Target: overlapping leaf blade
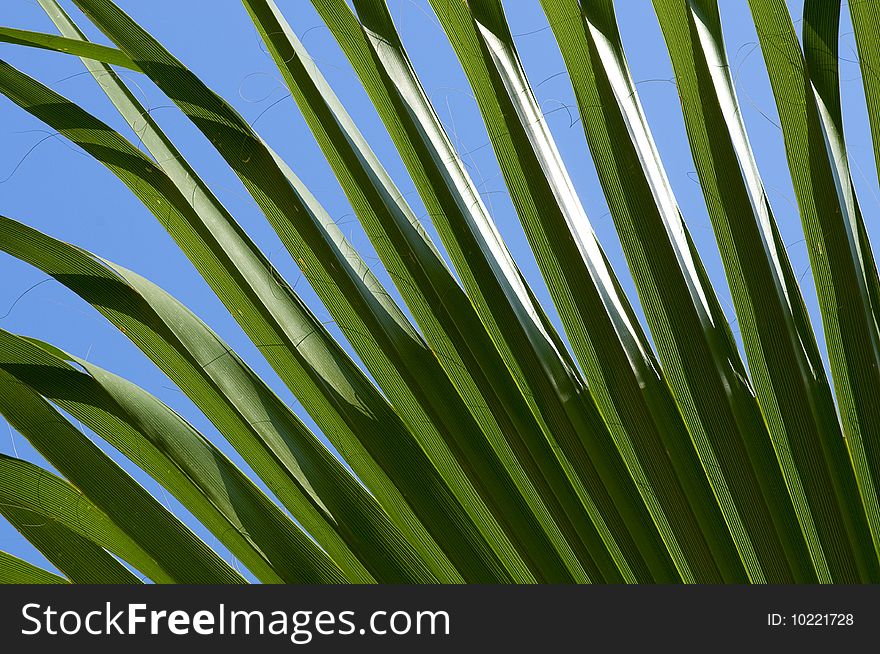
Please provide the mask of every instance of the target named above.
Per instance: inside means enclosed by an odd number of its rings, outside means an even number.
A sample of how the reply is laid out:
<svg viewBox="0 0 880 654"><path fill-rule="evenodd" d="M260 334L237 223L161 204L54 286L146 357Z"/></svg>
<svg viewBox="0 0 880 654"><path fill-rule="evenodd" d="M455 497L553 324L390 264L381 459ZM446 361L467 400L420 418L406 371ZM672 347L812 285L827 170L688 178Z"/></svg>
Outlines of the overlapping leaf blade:
<svg viewBox="0 0 880 654"><path fill-rule="evenodd" d="M21 530L55 565L74 580L84 583L135 583L139 580L115 559L109 552L132 565L157 583L169 583L174 580L144 550L73 486L53 473L24 460L0 454L0 513Z"/></svg>
<svg viewBox="0 0 880 654"><path fill-rule="evenodd" d="M67 580L6 552L0 551L0 583L19 584L60 584L67 583Z"/></svg>
<svg viewBox="0 0 880 654"><path fill-rule="evenodd" d="M434 515L432 528L443 535L447 547L456 547L455 538L469 523L449 519L461 510L438 475L387 402L305 306L234 223L212 223L213 232L202 221L202 217L160 169L111 129L40 84L3 63L4 89L44 119L56 126L113 170L155 214L247 332L367 486L379 497L386 511L395 516L397 525L425 554L425 559L440 579L454 580L458 574L451 570L444 555L413 514L395 483L415 490L431 483L436 490L430 502L422 493L408 493L408 501L420 503L418 509ZM66 116L53 111L53 103L62 106ZM439 509L438 499L449 504L446 511ZM385 468L393 471L394 483L389 480Z"/></svg>
<svg viewBox="0 0 880 654"><path fill-rule="evenodd" d="M435 514L434 520L448 522L442 530L459 566L469 567L485 580L509 578L527 580L531 577L514 546L453 458L437 432L444 418L436 414L436 406L423 406L388 358L400 355L394 350L387 351L372 344L377 334L369 329L371 321L382 320L385 336L410 328L401 315L388 314L390 298L369 288L361 277L371 278L368 271L340 253L347 249L337 227L322 215L312 196L253 132L248 124L227 104L190 73L180 63L111 2L86 2L77 5L112 39L133 58L206 135L244 183L316 289L340 303L327 308L339 312L338 324L377 380L438 471L450 493L445 512L438 512L436 500L429 507ZM181 76L189 80L185 86L179 83ZM438 474L425 467L424 475ZM407 346L397 340L394 348ZM348 310L351 302L357 310ZM366 331L357 327L363 322ZM432 523L431 529L442 529Z"/></svg>
<svg viewBox="0 0 880 654"><path fill-rule="evenodd" d="M135 585L142 584L146 578L143 572L134 573L116 557L96 542L81 535L45 513L16 506L6 506L2 514L16 530L49 561L64 574L71 583L86 584L118 584Z"/></svg>
<svg viewBox="0 0 880 654"><path fill-rule="evenodd" d="M267 581L295 583L339 583L345 581L344 575L322 550L247 477L229 459L175 412L137 386L91 363L71 357L47 344L34 343L0 330L0 367L76 418L149 474L168 490L259 578ZM156 579L153 572L144 570L151 578Z"/></svg>
<svg viewBox="0 0 880 654"><path fill-rule="evenodd" d="M395 364L402 374L419 370L410 384L426 407L439 403L446 408L438 414L448 427L441 433L487 502L505 523L514 544L523 549L523 557L532 561L535 573L547 580L584 579L580 567L507 445L466 367L434 316L437 311L459 335L461 326L454 323L445 306L447 295L455 308L466 311L463 294L405 201L321 75L309 55L272 0L246 0L246 6L291 91L392 278L420 321L430 330L431 343L438 348L436 356L418 339L412 339L407 354ZM446 380L446 370L467 404L458 403L455 389ZM379 344L386 335L373 326ZM382 348L385 352L394 350L393 342ZM333 298L324 301L333 306Z"/></svg>
<svg viewBox="0 0 880 654"><path fill-rule="evenodd" d="M210 580L214 583L242 583L244 579L84 435L69 422L42 397L4 370L0 370L0 412L14 429L23 435L48 462L150 555L176 583L189 583ZM16 366L4 358L2 366ZM3 334L0 347L4 347L7 336Z"/></svg>
<svg viewBox="0 0 880 654"><path fill-rule="evenodd" d="M567 62L590 148L660 356L670 383L751 580L791 580L794 554L788 548L801 537L793 507L784 487L767 431L728 325L685 226L644 115L624 55L611 1L563 0L559 3L543 2Z"/></svg>
<svg viewBox="0 0 880 654"><path fill-rule="evenodd" d="M827 546L837 548L832 576L838 580L877 577L877 503L874 480L877 468L875 440L870 436L879 432L880 409L875 399L880 391L880 338L871 296L876 293L876 273L849 173L841 123L836 52L840 3L805 3L803 52L784 2L749 2L776 100L793 183L800 211L819 300L838 408L850 455L853 459L867 518L855 511L844 512L847 540ZM835 479L835 493L851 505L856 499ZM845 475L846 458L837 452L833 469ZM867 519L870 523L874 547L868 533Z"/></svg>
<svg viewBox="0 0 880 654"><path fill-rule="evenodd" d="M765 192L742 118L724 48L718 4L710 0L656 0L655 6L672 58L693 155L728 276L752 378L790 492L795 501L802 530L810 551L797 552L792 561L813 561L813 570L808 566L797 571L798 579L831 581L824 544L845 534L841 514L850 510L851 494L830 502L826 501L838 465L831 451L845 452L833 400L803 300ZM850 474L849 488L856 489Z"/></svg>
<svg viewBox="0 0 880 654"><path fill-rule="evenodd" d="M500 104L491 117L503 127L495 140L507 140L510 145L504 154L496 147L524 227L578 359L607 425L683 577L742 579L743 571L718 506L711 502L690 503L686 498L711 496L709 485L659 366L627 300L598 243L523 70L499 2L485 2L472 7L487 75ZM508 161L514 152L522 170L515 171ZM483 85L471 85L479 98ZM524 186L531 197L518 197Z"/></svg>
<svg viewBox="0 0 880 654"><path fill-rule="evenodd" d="M880 426L880 279L847 163L838 69L840 1L805 0L802 49L783 0L749 0L776 100L819 297L834 386L832 395L812 326L766 197L735 96L716 0L652 0L675 68L688 137L733 296L749 366L745 365L677 205L627 66L612 0L542 0L575 91L588 144L646 314L658 358L594 234L521 64L500 0L429 0L468 78L514 205L566 333L561 338L516 265L421 85L385 0L311 0L351 63L394 142L456 269L452 270L272 0L242 1L415 323L399 307L302 181L239 114L110 0L73 0L117 48L90 43L56 0L39 0L63 36L0 27L0 41L80 56L153 159L78 106L0 60L0 91L109 167L155 215L354 471L353 475L214 332L172 297L132 271L0 216L0 249L45 271L98 309L182 389L291 513L293 521L208 441L170 408L132 383L42 342L0 333L0 410L71 483L29 463L0 456L0 512L72 582L244 580L63 417L73 415L168 489L262 581L350 582L499 581L870 581L880 579L879 447L871 436ZM263 211L359 359L354 362L257 248L110 66L144 72L212 143ZM868 2L850 5L880 172L875 9ZM67 581L0 552L0 578ZM151 519L139 526L120 509L135 504Z"/></svg>

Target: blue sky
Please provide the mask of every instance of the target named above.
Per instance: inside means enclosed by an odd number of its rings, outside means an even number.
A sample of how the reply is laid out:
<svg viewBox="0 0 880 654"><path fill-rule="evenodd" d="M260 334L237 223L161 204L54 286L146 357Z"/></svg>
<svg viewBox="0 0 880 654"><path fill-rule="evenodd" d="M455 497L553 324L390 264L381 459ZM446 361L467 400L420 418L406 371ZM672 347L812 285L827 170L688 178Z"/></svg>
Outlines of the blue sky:
<svg viewBox="0 0 880 654"><path fill-rule="evenodd" d="M219 332L310 425L306 415L152 215L108 171L7 100L0 97L0 212L135 270L170 291ZM239 2L158 0L117 2L215 90L232 103L293 167L390 287L333 176ZM131 379L173 407L247 468L191 403L127 339L84 302L40 272L0 254L0 328L36 336ZM434 105L466 163L509 246L547 308L550 302L512 207L468 85L426 0L388 0L406 45ZM624 0L616 3L630 66L683 214L731 322L736 319L687 142L668 56L649 0ZM537 0L506 1L507 14L530 79L595 230L635 307L638 303L579 123L574 98L552 35ZM771 203L821 340L814 288L769 84L746 0L721 1L728 55L736 75L738 95ZM208 143L144 77L126 73L137 93L242 225L321 318L328 318L252 200ZM292 25L419 216L425 213L405 170L350 67L307 0L277 0ZM846 6L841 41L841 71L847 139L855 183L872 242L878 242L878 190L863 93ZM91 111L131 138L130 131L77 59L3 44L0 56ZM44 31L55 29L34 0L5 0L0 9L0 25ZM48 565L18 533L0 518L0 549ZM0 452L42 462L39 456L0 419ZM190 525L193 519L144 474L126 464L126 468ZM800 2L788 2L795 20L801 18ZM92 39L106 41L93 29L85 28ZM217 540L193 525L214 546Z"/></svg>

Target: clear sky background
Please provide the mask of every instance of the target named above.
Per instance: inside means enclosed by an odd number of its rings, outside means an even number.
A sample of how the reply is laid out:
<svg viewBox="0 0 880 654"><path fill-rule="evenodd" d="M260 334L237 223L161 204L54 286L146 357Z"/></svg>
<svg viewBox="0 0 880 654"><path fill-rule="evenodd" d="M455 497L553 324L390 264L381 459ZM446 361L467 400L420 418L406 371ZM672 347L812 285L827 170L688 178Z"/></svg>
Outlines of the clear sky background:
<svg viewBox="0 0 880 654"><path fill-rule="evenodd" d="M132 269L171 292L216 330L307 421L311 421L157 221L109 171L6 99L0 96L0 212ZM334 217L390 289L389 282L242 5L235 0L117 0L119 4L209 85L233 104L288 162ZM0 328L43 339L130 379L172 406L248 471L243 462L181 392L119 332L85 302L35 269L0 253ZM474 99L427 0L387 0L415 66L445 126L466 162L510 249L546 307L556 317L504 185ZM650 0L619 0L615 3L631 70L684 217L737 337L738 333L728 289L687 141L669 59ZM537 0L505 0L509 21L531 82L595 230L637 311L638 302L578 119L577 107L555 41ZM746 0L721 0L727 48L746 122L773 209L823 347L815 292L770 87ZM322 319L329 319L261 213L232 172L197 131L144 76L126 73L124 77L244 228ZM419 216L425 212L389 139L346 60L308 0L277 0L293 27ZM880 242L878 187L862 86L846 5L841 30L841 73L847 141L855 183L872 243ZM134 136L77 58L0 44L0 56L91 111L129 137ZM0 25L53 32L55 28L34 0L2 0ZM109 452L164 503L230 560L229 554L150 478ZM0 517L0 549L52 568L12 527ZM46 464L33 449L0 418L0 452ZM801 2L788 0L790 11L800 28ZM108 42L83 19L80 24L95 41ZM75 19L83 18L65 2Z"/></svg>

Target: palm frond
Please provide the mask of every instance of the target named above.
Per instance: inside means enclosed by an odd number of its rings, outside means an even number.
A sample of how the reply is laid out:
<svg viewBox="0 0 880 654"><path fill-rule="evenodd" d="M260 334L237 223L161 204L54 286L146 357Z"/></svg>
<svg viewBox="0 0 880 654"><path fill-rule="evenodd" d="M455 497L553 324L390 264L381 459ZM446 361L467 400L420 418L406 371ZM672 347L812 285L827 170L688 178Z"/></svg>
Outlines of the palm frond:
<svg viewBox="0 0 880 654"><path fill-rule="evenodd" d="M136 145L84 107L0 59L0 92L104 166L148 209L315 423L309 427L217 332L165 290L133 271L12 219L0 216L0 250L48 275L97 310L189 398L223 443L139 385L46 342L0 330L0 412L47 466L0 454L0 512L62 576L0 551L0 582L310 583L873 582L880 580L880 452L873 436L880 432L880 279L849 167L838 66L841 2L805 0L802 44L783 0L749 1L773 91L818 293L824 340L819 338L780 234L737 98L717 0L652 0L676 78L686 132L739 324L744 358L682 213L629 69L613 0L539 0L564 61L588 146L629 270L615 270L599 239L533 88L500 0L428 2L467 79L541 280L525 276L434 108L386 0L311 0L380 117L428 214L419 216L274 0L243 0L244 29L255 28L377 255L382 272L349 240L295 170L239 112L111 0L72 0L112 45L93 43L56 0L38 0L61 34L0 27L0 42L78 57L140 142ZM116 70L149 78L238 178L338 328L339 341L282 275ZM879 171L877 11L871 3L850 3ZM136 480L140 471L170 493L222 548L214 548ZM636 298L623 291L627 273L635 283ZM541 306L542 283L553 305Z"/></svg>

